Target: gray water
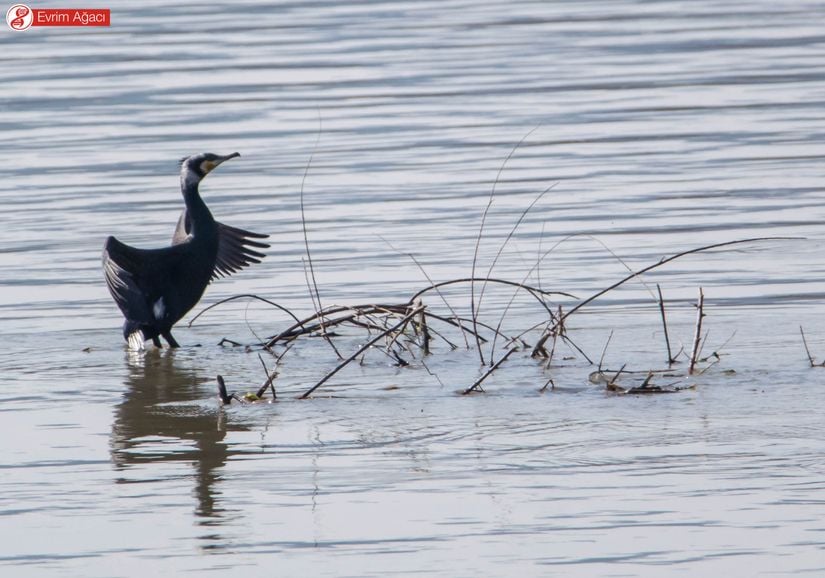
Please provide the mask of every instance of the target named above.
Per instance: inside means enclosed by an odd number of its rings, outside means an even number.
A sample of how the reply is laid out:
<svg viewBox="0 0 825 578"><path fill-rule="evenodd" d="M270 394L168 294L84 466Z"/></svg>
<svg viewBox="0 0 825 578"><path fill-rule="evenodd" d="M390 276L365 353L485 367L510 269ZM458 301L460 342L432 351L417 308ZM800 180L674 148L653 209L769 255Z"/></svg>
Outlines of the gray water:
<svg viewBox="0 0 825 578"><path fill-rule="evenodd" d="M375 2L142 3L129 9L113 2L109 29L38 29L0 34L0 204L0 377L0 571L5 576L285 575L756 576L820 575L825 572L823 368L809 368L798 330L803 324L816 362L825 358L822 203L825 198L825 4L818 2ZM218 407L214 375L223 374L236 392L254 389L264 378L255 350L217 345L225 337L244 344L284 329L290 319L266 304L241 300L213 309L187 328L196 311L235 294L256 293L306 316L313 311L306 285L299 199L303 176L308 238L322 303L402 302L429 282L407 253L411 253L434 281L469 276L481 218L500 170L479 248L477 273L485 274L522 211L547 187L556 184L528 213L491 273L577 296L558 300L565 308L623 277L631 269L693 247L751 237L792 236L684 257L606 295L567 319L569 335L596 364L639 371L667 366L654 285L665 293L674 350L692 345L697 287L705 292L706 354L719 350L721 360L687 379L683 362L655 383L694 387L668 395L616 395L587 379L595 367L571 347L560 346L550 368L519 351L485 382L483 395L457 396L485 371L455 329L440 328L460 346L453 352L440 340L426 362L399 368L377 350L339 373L309 401L294 399L338 363L321 339L299 340L280 365L278 403ZM200 190L221 221L272 235L264 263L216 283L175 332L181 350L128 354L120 336L121 319L101 280L100 251L107 234L144 248L168 243L180 208L176 159L200 151L243 154L209 175ZM547 319L537 302L520 296L506 314L503 327L512 335ZM513 291L489 287L479 317L496 324ZM366 334L351 327L334 340L347 356L365 342ZM444 293L458 313L469 315L469 286L456 286ZM424 301L434 311L449 312L433 294ZM535 268L538 256L567 238Z"/></svg>

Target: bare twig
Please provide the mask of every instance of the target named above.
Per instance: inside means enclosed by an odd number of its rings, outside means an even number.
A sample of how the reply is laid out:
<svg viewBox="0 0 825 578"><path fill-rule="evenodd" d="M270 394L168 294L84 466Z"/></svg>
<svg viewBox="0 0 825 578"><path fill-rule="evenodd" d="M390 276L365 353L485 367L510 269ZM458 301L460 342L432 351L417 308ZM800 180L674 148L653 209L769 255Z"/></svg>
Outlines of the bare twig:
<svg viewBox="0 0 825 578"><path fill-rule="evenodd" d="M405 253L396 248L395 246L382 236L378 235L388 246L398 253L409 257L418 268L430 284L430 287L435 290L437 294L444 304L452 314L457 321L460 329L462 329L462 336L465 342L465 344L469 349L469 343L466 336L464 328L461 324L460 319L454 309L440 290L440 285L437 285L422 265L412 253Z"/></svg>
<svg viewBox="0 0 825 578"><path fill-rule="evenodd" d="M434 377L441 387L444 388L445 386L444 384L436 373L431 370L423 359L422 358L421 363L422 365L426 371L430 376Z"/></svg>
<svg viewBox="0 0 825 578"><path fill-rule="evenodd" d="M707 329L704 334L700 342L699 350L696 355L697 362L701 363L706 361L708 359L702 356L703 351L706 344L707 344L710 332L710 329ZM708 356L708 358L714 356L715 352Z"/></svg>
<svg viewBox="0 0 825 578"><path fill-rule="evenodd" d="M549 385L552 391L555 389L555 384L553 379L549 378L545 383L539 390L539 392L544 393L547 389Z"/></svg>
<svg viewBox="0 0 825 578"><path fill-rule="evenodd" d="M663 329L667 352L668 364L670 367L675 361L672 355L671 347L670 343L664 302L660 286L657 282L658 302L662 321Z"/></svg>
<svg viewBox="0 0 825 578"><path fill-rule="evenodd" d="M562 244L575 238L582 237L589 239L597 243L613 257L626 269L633 274L632 268L618 255L602 241L593 235L585 234L573 234L565 237L559 240L549 249L545 252L540 254L537 260L527 272L522 279L522 283L526 282L535 270L539 270L542 262L546 258ZM518 292L515 291L504 310L501 316L497 327L500 328ZM540 356L547 357L546 350L543 345L537 349L534 349L531 355L534 357ZM592 362L586 354L577 346L573 343L573 347L587 359L592 365ZM554 318L552 313L545 304L545 308L550 312L551 321L561 321ZM642 280L642 284L655 299L651 290ZM495 349L495 336L491 348L491 357ZM552 336L555 343L559 334L557 331ZM564 336L562 332L562 337L566 342L570 339ZM532 330L532 328L522 333L522 335ZM548 326L554 328L551 330L555 332L554 326ZM539 289L541 289L541 284L539 283Z"/></svg>
<svg viewBox="0 0 825 578"><path fill-rule="evenodd" d="M602 352L599 362L598 367L598 371L601 372L602 370L603 363L608 347L613 336L613 330L611 330Z"/></svg>
<svg viewBox="0 0 825 578"><path fill-rule="evenodd" d="M702 335L701 334L703 318L705 315L703 310L704 300L703 289L700 286L697 307L697 315L696 326L693 344L688 373L689 375L693 375L699 351L699 347L702 340Z"/></svg>
<svg viewBox="0 0 825 578"><path fill-rule="evenodd" d="M516 351L516 349L510 349L493 365L478 379L469 387L462 392L462 395L466 395L479 389L482 382L500 366L504 361L508 359L510 355Z"/></svg>
<svg viewBox="0 0 825 578"><path fill-rule="evenodd" d="M566 331L561 331L560 336L563 342L584 357L587 362L592 366L593 362L587 354L571 339L567 336Z"/></svg>
<svg viewBox="0 0 825 578"><path fill-rule="evenodd" d="M264 394L267 388L270 387L272 392L273 400L278 398L274 387L274 381L278 374L276 370L270 373L262 357L259 352L258 357L263 367L265 373L266 379L262 385L259 388L256 394L258 398L261 398Z"/></svg>
<svg viewBox="0 0 825 578"><path fill-rule="evenodd" d="M626 366L626 364L624 364L616 373L610 381L614 383L624 371Z"/></svg>
<svg viewBox="0 0 825 578"><path fill-rule="evenodd" d="M702 375L711 368L720 362L720 358L718 358L714 360L714 361L707 365L698 372L698 375Z"/></svg>
<svg viewBox="0 0 825 578"><path fill-rule="evenodd" d="M560 324L554 333L552 343L551 349L548 355L547 360L545 367L549 369L553 359L555 352L557 343L559 336L563 335L565 331L565 328L563 324ZM560 318L562 309L561 304L557 307L559 312L556 318Z"/></svg>
<svg viewBox="0 0 825 578"><path fill-rule="evenodd" d="M303 236L306 254L314 292L310 291L310 295L316 310L320 311L322 307L315 276L313 264L309 247L304 204L304 191L306 179L319 144L322 132L322 121L320 109L318 111L318 131L314 145L303 174L300 189L300 206L302 229Z"/></svg>
<svg viewBox="0 0 825 578"><path fill-rule="evenodd" d="M341 306L332 306L323 311L314 314L292 325L277 335L268 338L267 346L271 346L281 340L288 339L293 339L298 336L316 331L321 327L320 323L308 325L323 316L327 318L325 326L330 327L351 320L354 316L389 311L397 313L406 311L410 305L381 305L369 304L367 305ZM331 315L350 311L349 315L336 319L328 319Z"/></svg>
<svg viewBox="0 0 825 578"><path fill-rule="evenodd" d="M537 262L535 267L536 277L536 283L539 288L542 288L541 273L541 269L540 265L542 258L542 246L545 232L545 228L546 222L542 222L541 230L538 241L537 254Z"/></svg>
<svg viewBox="0 0 825 578"><path fill-rule="evenodd" d="M623 372L627 364L624 364L615 374L614 376L607 381L606 386L607 391L613 391L621 393L625 392L624 388L618 385L616 382L619 377Z"/></svg>
<svg viewBox="0 0 825 578"><path fill-rule="evenodd" d="M564 315L565 319L586 305L630 280L656 268L664 265L672 261L685 256L718 248L753 242L772 240L796 240L801 239L798 237L759 237L719 243L703 246L678 253L662 259L655 263L630 274L619 281L581 301ZM545 331L544 335L541 337L534 347L531 355L535 357L539 356L546 340L550 338L550 331Z"/></svg>
<svg viewBox="0 0 825 578"><path fill-rule="evenodd" d="M428 325L427 328L429 333L441 339L449 346L451 350L455 350L459 347L448 339L440 332L436 330Z"/></svg>
<svg viewBox="0 0 825 578"><path fill-rule="evenodd" d="M815 362L813 357L810 352L804 332L802 327L800 324L800 332L805 350L807 356L811 367L825 367L825 361L819 364Z"/></svg>
<svg viewBox="0 0 825 578"><path fill-rule="evenodd" d="M455 284L470 283L472 287L473 282L485 281L489 283L495 283L512 286L526 291L531 295L552 315L552 311L544 301L541 296L548 296L557 295L572 298L576 297L568 293L555 291L548 291L544 290L518 282L495 278L478 278L472 277L466 278L454 279L437 283L431 286L418 291L408 300L408 304L412 304L415 300L427 292L442 287Z"/></svg>
<svg viewBox="0 0 825 578"><path fill-rule="evenodd" d="M507 245L531 209L553 188L559 183L557 181L545 189L527 206L509 232L492 261L488 270L481 288L473 317L476 319L480 311L486 288L488 284L488 280L491 276L494 268ZM493 351L490 352L490 361L492 364ZM493 348L495 345L495 337L493 343Z"/></svg>
<svg viewBox="0 0 825 578"><path fill-rule="evenodd" d="M384 332L379 334L370 340L358 350L340 363L330 372L328 373L312 387L301 395L298 399L306 399L316 390L338 372L381 339L395 331L410 321L415 315L419 314L423 307L419 308L415 308L406 315L397 323Z"/></svg>
<svg viewBox="0 0 825 578"><path fill-rule="evenodd" d="M639 387L642 388L646 388L651 386L651 382L654 376L654 372L649 370L648 374L643 382Z"/></svg>
<svg viewBox="0 0 825 578"><path fill-rule="evenodd" d="M321 335L328 344L333 350L338 359L342 359L342 356L340 352L333 342L329 333L327 330L327 325L324 313L322 308L320 308L320 297L318 294L317 298L318 300L316 306L316 297L312 298L313 306L316 311L316 316ZM306 261L302 257L302 262L304 266L305 279L308 290L311 296L314 295L313 288L309 275L307 275Z"/></svg>
<svg viewBox="0 0 825 578"><path fill-rule="evenodd" d="M253 294L241 294L226 298L208 306L202 310L189 321L188 327L192 326L196 320L208 311L218 306L234 300L243 298L254 299L264 302L285 312L293 319L297 322L300 323L298 318L287 308L269 300Z"/></svg>
<svg viewBox="0 0 825 578"><path fill-rule="evenodd" d="M417 326L417 330L420 331L422 339L422 348L424 355L430 355L430 343L431 337L429 327L428 327L426 315L422 309ZM421 306L420 301L418 306Z"/></svg>
<svg viewBox="0 0 825 578"><path fill-rule="evenodd" d="M396 330L392 332L392 336L386 346L387 349L390 350L396 342L399 342L399 338L402 336L408 325L413 320L412 318L400 326ZM424 310L423 304L420 304L415 308L421 312Z"/></svg>
<svg viewBox="0 0 825 578"><path fill-rule="evenodd" d="M703 359L700 359L700 361L705 361L711 357L717 358L717 360L721 360L721 350L725 348L728 344L736 335L737 331L735 329L729 338L713 351L710 355ZM707 337L708 333L706 333L705 338L705 342L707 341Z"/></svg>
<svg viewBox="0 0 825 578"><path fill-rule="evenodd" d="M474 250L471 274L471 279L475 280L475 274L477 263L480 244L482 237L487 215L492 204L498 182L503 171L511 157L513 156L521 144L534 132L541 126L537 125L521 138L521 139L512 149L503 162L497 174L491 190L487 204L483 212ZM475 297L475 288L474 281L471 281L471 316L473 320L474 330L478 335L477 327L475 326L477 315ZM480 341L477 338L476 343L481 363L485 363L482 349Z"/></svg>
<svg viewBox="0 0 825 578"><path fill-rule="evenodd" d="M318 110L318 132L314 145L303 174L300 189L300 207L302 231L309 273L308 285L311 278L311 284L309 291L313 306L317 312L321 313L323 308L316 278L308 240L308 234L305 214L304 191L306 179L319 144L322 132L322 120L320 108ZM320 314L319 321L321 328L321 333L333 350L338 358L342 358L341 354L328 335L326 329L324 322L324 316Z"/></svg>

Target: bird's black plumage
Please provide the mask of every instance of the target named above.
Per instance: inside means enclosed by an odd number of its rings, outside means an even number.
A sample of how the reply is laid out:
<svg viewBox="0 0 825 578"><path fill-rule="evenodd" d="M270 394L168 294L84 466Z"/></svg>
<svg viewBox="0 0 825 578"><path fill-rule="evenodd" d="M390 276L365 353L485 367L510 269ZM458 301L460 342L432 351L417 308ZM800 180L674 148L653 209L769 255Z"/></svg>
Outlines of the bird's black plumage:
<svg viewBox="0 0 825 578"><path fill-rule="evenodd" d="M185 206L174 233L171 246L158 249L138 249L127 245L110 236L106 241L103 253L103 270L108 289L125 318L123 333L131 347L142 347L144 340L151 340L159 347L161 335L173 348L179 346L171 334L171 327L197 304L211 280L231 274L253 263L259 263L264 254L252 248L263 249L270 245L253 239L263 239L269 236L229 226L216 221L199 194L198 184L209 172L223 162L240 154L234 153L225 157L203 152L183 160L181 166L181 185Z"/></svg>

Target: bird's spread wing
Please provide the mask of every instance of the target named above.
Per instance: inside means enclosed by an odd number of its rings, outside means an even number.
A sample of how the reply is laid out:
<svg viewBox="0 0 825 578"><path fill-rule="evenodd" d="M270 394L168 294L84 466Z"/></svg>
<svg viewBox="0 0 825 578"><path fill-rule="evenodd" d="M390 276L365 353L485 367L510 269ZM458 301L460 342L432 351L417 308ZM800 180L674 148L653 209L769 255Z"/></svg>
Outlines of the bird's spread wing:
<svg viewBox="0 0 825 578"><path fill-rule="evenodd" d="M226 225L218 222L219 243L216 262L213 272L212 279L228 276L253 263L258 263L266 255L251 248L263 249L268 248L269 244L253 240L257 239L265 239L269 235L256 233Z"/></svg>
<svg viewBox="0 0 825 578"><path fill-rule="evenodd" d="M159 289L163 284L162 276L180 265L187 256L185 244L161 249L140 249L129 246L110 236L105 243L102 259L104 275L109 291L126 318L141 323L153 323L157 317L152 306L160 296Z"/></svg>
<svg viewBox="0 0 825 578"><path fill-rule="evenodd" d="M213 280L228 276L253 263L258 263L266 255L254 249L266 249L271 245L253 239L266 239L270 235L257 233L216 222L218 229L218 236L219 240L217 256L211 279ZM172 245L180 245L189 239L190 227L187 211L184 209L179 218L172 240Z"/></svg>
<svg viewBox="0 0 825 578"><path fill-rule="evenodd" d="M149 303L140 286L137 272L141 270L141 266L144 260L140 250L127 246L110 235L105 244L102 259L103 269L106 283L111 294L120 309L126 318L139 322L149 322L153 321Z"/></svg>

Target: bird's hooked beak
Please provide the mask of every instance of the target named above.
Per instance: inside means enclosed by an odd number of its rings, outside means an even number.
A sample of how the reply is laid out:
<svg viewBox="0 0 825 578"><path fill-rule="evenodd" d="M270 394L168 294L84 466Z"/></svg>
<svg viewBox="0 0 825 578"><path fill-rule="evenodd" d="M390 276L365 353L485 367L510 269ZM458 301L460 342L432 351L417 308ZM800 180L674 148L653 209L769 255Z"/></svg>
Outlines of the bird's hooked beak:
<svg viewBox="0 0 825 578"><path fill-rule="evenodd" d="M205 175L212 171L218 166L224 162L233 158L242 156L237 152L235 152L225 156L219 156L216 160L212 161L204 161L201 167Z"/></svg>

